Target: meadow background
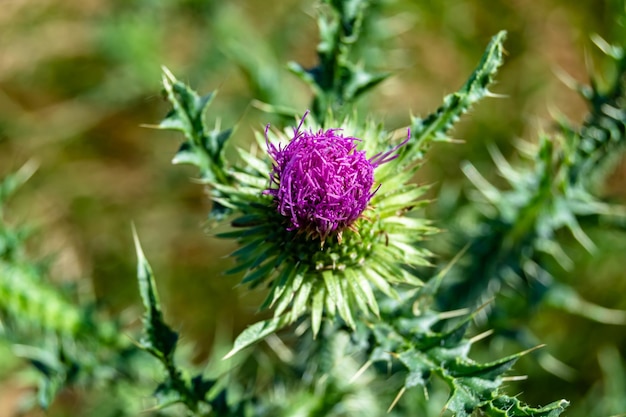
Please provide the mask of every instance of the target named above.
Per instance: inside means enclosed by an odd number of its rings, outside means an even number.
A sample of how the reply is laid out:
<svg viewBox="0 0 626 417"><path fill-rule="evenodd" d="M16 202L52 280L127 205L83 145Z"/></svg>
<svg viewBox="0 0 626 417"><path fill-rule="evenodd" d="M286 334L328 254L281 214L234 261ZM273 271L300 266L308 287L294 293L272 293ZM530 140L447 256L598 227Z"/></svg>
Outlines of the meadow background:
<svg viewBox="0 0 626 417"><path fill-rule="evenodd" d="M144 128L141 124L156 124L170 108L161 95L160 69L163 64L201 93L219 89L208 120L221 118L223 126L237 124L236 143L250 142L253 130L278 120L253 106L253 99L306 109L311 98L308 89L285 68L289 60L313 66L317 41L316 3L297 0L266 1L250 0L3 0L0 9L0 175L5 175L32 159L40 168L12 201L9 219L34 224L40 230L30 242L33 255L50 257L52 279L62 285L75 285L95 292L98 305L131 323L141 316L130 225L134 221L157 278L167 320L193 349L195 361L202 362L210 353L216 328L232 337L260 317L255 310L263 296L237 287L238 278L220 274L233 261L224 258L235 246L207 235L205 219L210 204L202 188L190 180L195 171L169 165L180 139L176 134ZM392 128L408 125L408 114L425 115L434 110L444 95L457 90L471 71L491 36L504 28L508 33L506 61L492 90L505 98L483 100L461 123L452 136L465 141L464 145L436 145L418 179L433 184L432 198L441 187L468 185L458 166L469 159L486 176L499 183L485 145L493 142L507 155L513 155L515 139L536 140L538 132L554 130L553 114L560 112L578 124L587 112L584 101L556 77L561 72L586 83L590 69L603 63L589 36L595 32L609 41L620 35L614 23L616 0L564 0L479 0L428 1L384 0L381 20L371 30L371 46L364 55L369 66L395 74L359 103ZM579 372L568 382L538 368L531 357L522 359L517 368L530 373L530 381L516 385L530 404L543 404L562 397L574 402L565 415L584 415L583 405L599 401L607 389L626 390L624 364L612 352L626 352L626 328L596 323L546 308L534 316L530 326L556 357ZM573 283L586 298L609 308L626 309L625 237L623 232L590 231L599 249L592 257L575 243L565 243L577 265L572 271L560 271L562 281ZM0 416L10 416L19 393L32 389L14 372L24 365L16 361L0 365ZM626 164L620 162L600 195L625 203ZM266 81L262 89L247 82L251 73Z"/></svg>

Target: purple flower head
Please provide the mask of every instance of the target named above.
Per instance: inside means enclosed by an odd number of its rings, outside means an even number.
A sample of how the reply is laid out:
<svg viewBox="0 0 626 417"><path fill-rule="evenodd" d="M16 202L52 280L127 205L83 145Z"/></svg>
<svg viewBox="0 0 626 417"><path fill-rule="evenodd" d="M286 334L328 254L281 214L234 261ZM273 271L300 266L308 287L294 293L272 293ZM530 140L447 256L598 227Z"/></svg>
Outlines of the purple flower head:
<svg viewBox="0 0 626 417"><path fill-rule="evenodd" d="M394 153L404 142L388 152L378 154L368 160L364 151L356 150L359 138L342 136L341 129L320 130L316 132L300 130L308 111L303 117L290 142L286 147L276 147L268 142L268 152L275 161L271 174L271 184L266 193L273 196L277 205L277 211L288 219L289 223L287 230L300 230L323 241L329 236L336 233L340 241L342 231L351 226L367 208L370 200L379 188L372 190L374 183L374 168L397 157Z"/></svg>

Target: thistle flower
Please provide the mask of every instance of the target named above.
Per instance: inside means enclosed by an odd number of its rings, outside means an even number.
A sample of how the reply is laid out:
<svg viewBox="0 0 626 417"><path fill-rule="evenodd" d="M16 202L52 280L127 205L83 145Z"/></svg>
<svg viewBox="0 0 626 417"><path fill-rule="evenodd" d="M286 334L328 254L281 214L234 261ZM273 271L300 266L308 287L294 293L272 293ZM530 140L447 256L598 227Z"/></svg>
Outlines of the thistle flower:
<svg viewBox="0 0 626 417"><path fill-rule="evenodd" d="M341 122L326 120L332 128L323 128L305 115L291 132L278 132L266 127L265 132L257 135L259 147L267 149L267 154L261 156L240 149L240 155L247 167L232 170L233 186L216 185L216 191L229 197L214 197L215 201L243 213L231 223L236 229L217 236L237 239L241 246L232 254L236 259L236 266L228 272L246 271L242 282L253 287L266 282L270 292L261 308L274 308L274 319L248 328L245 339L254 340L310 312L312 332L317 333L323 317L333 318L338 315L349 327L355 327L355 314L378 314L375 289L395 298L394 284L422 285L421 281L403 266L427 265L430 252L414 244L434 230L425 219L407 215L425 203L418 201L427 188L409 182L418 167L408 158L402 158L401 151L411 146L410 135L402 141L395 140L393 135L374 123L355 123L350 118Z"/></svg>
<svg viewBox="0 0 626 417"><path fill-rule="evenodd" d="M314 238L319 236L322 246L329 235L335 235L341 244L343 230L349 228L358 233L352 224L362 215L378 188L372 190L374 183L374 169L381 164L394 159L393 152L407 142L405 141L389 152L367 159L364 151L357 150L358 138L343 136L340 129L300 131L307 112L294 132L294 136L288 145L283 149L267 142L268 152L275 162L271 174L271 184L266 193L274 197L279 213L288 218L287 230L301 231Z"/></svg>

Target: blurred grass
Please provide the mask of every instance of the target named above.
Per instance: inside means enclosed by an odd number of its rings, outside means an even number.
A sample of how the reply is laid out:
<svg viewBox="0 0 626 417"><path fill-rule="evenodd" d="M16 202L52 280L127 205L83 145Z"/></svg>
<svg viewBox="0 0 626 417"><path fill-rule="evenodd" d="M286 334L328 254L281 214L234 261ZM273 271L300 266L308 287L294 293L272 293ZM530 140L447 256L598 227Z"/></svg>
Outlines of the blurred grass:
<svg viewBox="0 0 626 417"><path fill-rule="evenodd" d="M169 322L182 333L183 339L196 345L196 360L204 359L210 350L216 323L232 327L233 335L258 318L254 311L262 295L234 289L238 279L221 275L233 246L206 235L203 229L208 203L201 187L189 180L193 171L169 166L179 140L177 135L140 128L141 124L158 122L169 108L160 95L160 65L165 65L199 91L220 90L208 119L222 118L222 126L238 124L237 143L246 144L254 130L274 119L249 105L254 98L286 104L303 111L309 103L309 92L285 70L285 63L291 59L311 66L315 61L315 3L293 0L262 2L251 0L216 1L206 0L83 0L4 0L0 14L0 176L35 158L41 169L12 203L11 215L16 220L34 219L42 231L31 248L36 253L54 254L53 278L93 286L99 302L115 314L139 317L130 223L135 222L147 255L156 273ZM463 121L454 136L467 142L461 146L442 145L433 151L420 179L436 185L462 182L459 163L468 158L485 174L493 170L485 145L493 142L510 155L514 138L534 139L539 129L551 130L550 109L556 109L578 122L586 112L583 100L559 82L553 71L561 69L580 81L587 81L585 57L597 57L588 36L593 32L611 40L613 0L527 2L498 0L421 1L387 0L383 9L385 19L371 28L371 36L382 46L368 51L368 63L396 73L360 105L385 119L389 128L405 126L409 112L422 115L436 108L444 94L457 90L474 65L490 36L502 29L508 30L507 60L493 91L507 98L485 100ZM557 357L579 369L579 378L572 384L540 371L528 359L519 365L533 374L529 384L520 384L529 403L543 403L563 397L577 402L602 374L596 357L603 345L626 347L625 329L600 325L546 310L532 327L558 350ZM626 237L599 231L593 236L601 249L593 258L572 243L572 258L580 260L573 275L564 274L564 280L573 280L591 300L608 307L626 309L623 264ZM626 166L621 163L605 193L623 202ZM264 73L267 89L251 89L237 61Z"/></svg>

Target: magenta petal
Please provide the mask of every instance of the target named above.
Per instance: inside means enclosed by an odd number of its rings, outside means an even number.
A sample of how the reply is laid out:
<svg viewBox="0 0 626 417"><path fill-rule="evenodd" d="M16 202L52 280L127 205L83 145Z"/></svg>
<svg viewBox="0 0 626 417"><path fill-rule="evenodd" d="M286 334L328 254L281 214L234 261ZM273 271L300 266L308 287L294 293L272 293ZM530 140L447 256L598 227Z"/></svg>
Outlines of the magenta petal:
<svg viewBox="0 0 626 417"><path fill-rule="evenodd" d="M271 175L271 186L266 192L275 198L278 212L289 220L288 230L301 230L324 239L333 233L342 231L353 223L364 212L376 190L371 191L374 183L374 168L392 159L389 152L376 157L371 160L366 157L365 152L356 149L360 139L353 137L344 137L339 129L300 132L302 121L294 133L294 137L284 149L268 144L268 152L275 162Z"/></svg>

